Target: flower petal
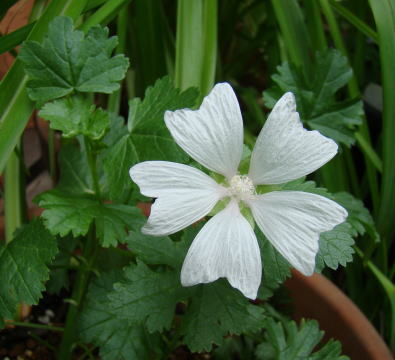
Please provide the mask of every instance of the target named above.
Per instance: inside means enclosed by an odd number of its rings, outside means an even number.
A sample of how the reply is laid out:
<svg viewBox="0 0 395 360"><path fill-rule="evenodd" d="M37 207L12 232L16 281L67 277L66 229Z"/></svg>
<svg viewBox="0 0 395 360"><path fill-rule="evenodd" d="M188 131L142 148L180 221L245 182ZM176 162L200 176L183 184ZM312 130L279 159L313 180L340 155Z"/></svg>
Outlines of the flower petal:
<svg viewBox="0 0 395 360"><path fill-rule="evenodd" d="M255 185L262 184L278 184L287 182L304 176L314 171L319 168L331 159L337 152L338 145L332 140L323 136L317 130L309 131L303 128L303 126L296 111L296 105L294 95L290 91L280 98L273 109L258 137L252 154L249 175Z"/></svg>
<svg viewBox="0 0 395 360"><path fill-rule="evenodd" d="M208 169L224 175L229 178L235 175L242 156L243 142L243 126L241 114L238 102L235 94L231 86L226 83L218 83L213 89L208 96L205 97L201 106L198 110L192 110L186 109L165 112L165 122L177 144L194 159L203 165Z"/></svg>
<svg viewBox="0 0 395 360"><path fill-rule="evenodd" d="M212 178L195 168L185 165L170 162L160 161L148 161L137 164L130 169L130 175L133 181L138 184L143 195L157 198L151 208L151 212L147 224L142 228L143 233L160 236L172 234L190 225L203 217L210 212L219 199L225 195L226 190L215 182Z"/></svg>
<svg viewBox="0 0 395 360"><path fill-rule="evenodd" d="M305 275L309 276L314 272L315 264L315 257L319 248L318 244L320 233L328 231L345 220L347 216L347 211L335 202L319 195L297 191L275 191L266 194L255 196L254 199L248 201L255 220L262 231L271 243L291 265Z"/></svg>
<svg viewBox="0 0 395 360"><path fill-rule="evenodd" d="M214 281L221 277L226 277L231 285L239 290L247 297L255 300L261 280L261 273L262 269L261 262L260 251L255 234L248 222L240 212L238 205L235 201L231 201L226 208L209 220L197 235L188 251L187 255L184 261L181 273L181 282L183 286L191 286L200 283L206 283Z"/></svg>

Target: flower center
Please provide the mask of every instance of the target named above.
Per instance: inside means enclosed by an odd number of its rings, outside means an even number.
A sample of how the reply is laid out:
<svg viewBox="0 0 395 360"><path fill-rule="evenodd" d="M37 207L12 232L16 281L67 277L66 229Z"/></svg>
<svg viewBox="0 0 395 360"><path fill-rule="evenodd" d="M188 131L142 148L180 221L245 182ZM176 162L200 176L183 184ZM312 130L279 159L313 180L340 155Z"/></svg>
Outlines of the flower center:
<svg viewBox="0 0 395 360"><path fill-rule="evenodd" d="M256 193L255 188L252 181L248 176L244 175L234 175L230 181L230 186L228 190L230 196L232 196L240 200L244 200L249 198Z"/></svg>

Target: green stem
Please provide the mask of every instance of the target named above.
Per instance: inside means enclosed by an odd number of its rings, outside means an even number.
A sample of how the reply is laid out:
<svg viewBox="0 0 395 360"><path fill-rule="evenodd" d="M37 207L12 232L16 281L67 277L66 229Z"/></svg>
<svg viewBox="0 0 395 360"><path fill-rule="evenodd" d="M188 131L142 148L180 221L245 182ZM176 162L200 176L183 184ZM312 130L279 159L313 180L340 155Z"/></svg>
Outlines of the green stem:
<svg viewBox="0 0 395 360"><path fill-rule="evenodd" d="M393 351L395 348L395 286L389 278L382 272L380 270L372 261L368 260L364 257L364 253L357 247L355 247L357 254L363 259L365 264L378 281L388 298L390 304L391 310L391 317L389 321L390 333L389 337L390 339L390 347Z"/></svg>
<svg viewBox="0 0 395 360"><path fill-rule="evenodd" d="M59 360L67 360L71 359L74 343L76 339L77 325L78 323L77 318L82 305L91 274L91 270L94 265L98 248L94 228L92 228L89 233L84 247L83 256L88 260L88 264L81 267L77 273L72 295L72 300L69 305L64 332L61 343L59 347Z"/></svg>
<svg viewBox="0 0 395 360"><path fill-rule="evenodd" d="M7 321L6 324L9 325L17 326L22 327L34 328L48 330L52 331L63 332L64 330L64 328L60 327L55 327L57 326L38 324L25 322L15 321Z"/></svg>
<svg viewBox="0 0 395 360"><path fill-rule="evenodd" d="M97 166L96 155L93 148L91 141L87 138L85 137L84 139L84 143L88 161L88 165L90 169L92 179L93 183L93 187L97 198L100 200L101 196L101 192L100 188L98 175L97 170Z"/></svg>
<svg viewBox="0 0 395 360"><path fill-rule="evenodd" d="M59 349L59 360L69 360L72 355L73 346L76 339L77 322L77 318L83 302L86 291L97 256L99 248L96 238L96 233L94 225L92 225L86 240L83 251L83 257L87 261L84 263L82 262L77 274L71 300L67 314L64 334ZM94 152L92 144L88 138L84 137L84 147L87 155L89 168L91 173L95 194L98 201L100 201L101 196L101 192L98 178L96 162L96 155Z"/></svg>

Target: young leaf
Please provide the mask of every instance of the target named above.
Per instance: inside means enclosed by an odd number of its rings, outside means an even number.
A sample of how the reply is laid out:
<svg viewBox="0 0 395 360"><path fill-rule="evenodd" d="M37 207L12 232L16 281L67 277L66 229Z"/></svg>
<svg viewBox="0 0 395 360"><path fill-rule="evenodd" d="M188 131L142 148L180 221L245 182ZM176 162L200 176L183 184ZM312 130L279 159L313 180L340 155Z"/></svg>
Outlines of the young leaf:
<svg viewBox="0 0 395 360"><path fill-rule="evenodd" d="M154 352L158 352L156 344L156 336L148 334L141 324L132 323L123 317L119 317L110 309L107 294L111 292L113 287L114 282L118 281L122 276L122 271L114 271L102 275L93 282L90 286L84 306L79 319L79 332L82 340L92 343L100 347L100 357L104 360L135 360L151 358Z"/></svg>
<svg viewBox="0 0 395 360"><path fill-rule="evenodd" d="M100 108L97 108L81 96L77 95L46 103L38 115L51 122L49 126L53 129L62 131L64 137L73 137L77 135L84 135L94 140L102 139L109 125L109 114Z"/></svg>
<svg viewBox="0 0 395 360"><path fill-rule="evenodd" d="M97 26L92 27L86 35L81 31L73 30L73 23L71 18L65 17L57 17L50 23L47 36L42 44L32 41L27 41L22 48L19 57L25 66L25 70L30 79L27 85L28 93L32 100L42 103L70 94L74 91L111 93L120 88L119 81L123 79L128 65L128 60L122 55L110 56L117 43L117 37L108 38L108 29Z"/></svg>
<svg viewBox="0 0 395 360"><path fill-rule="evenodd" d="M1 279L0 286L0 325L3 324L2 318L12 318L18 303L23 302L30 305L35 304L39 301L42 292L45 288L44 284L49 276L49 270L47 266L53 259L58 251L56 240L43 225L40 219L37 218L27 225L22 227L16 231L14 239L8 245L0 244L0 275Z"/></svg>
<svg viewBox="0 0 395 360"><path fill-rule="evenodd" d="M256 358L264 360L293 360L298 359L319 360L345 360L349 358L341 355L341 344L337 341L331 340L320 348L318 351L314 351L325 333L319 330L318 323L314 320L302 321L298 328L295 322L291 321L280 323L275 322L272 318L267 318L265 321L266 334L265 335L266 341L257 346L256 353Z"/></svg>
<svg viewBox="0 0 395 360"><path fill-rule="evenodd" d="M348 59L336 50L331 49L324 52L317 52L315 58L314 64L307 77L300 69L289 63L284 63L276 69L279 71L272 78L276 84L276 86L264 92L264 100L267 106L271 108L281 95L285 92L290 91L294 93L297 103L297 109L300 114L302 121L307 124L313 129L319 130L322 134L348 146L352 145L355 141L354 133L357 126L361 124L363 113L362 101L342 102L337 102L334 96L338 90L344 86L352 76L352 71L348 64Z"/></svg>
<svg viewBox="0 0 395 360"><path fill-rule="evenodd" d="M181 332L184 336L184 342L189 347L192 352L210 351L214 344L221 344L225 335L230 334L238 334L257 331L262 327L264 318L263 309L257 306L250 304L242 295L223 280L219 280L213 283L201 285L197 288L185 315L182 323Z"/></svg>
<svg viewBox="0 0 395 360"><path fill-rule="evenodd" d="M164 77L156 82L153 87L149 87L146 91L144 100L136 99L132 100L129 104L130 108L128 123L130 134L124 136L105 152L104 161L104 168L107 178L111 199L119 199L125 190L131 188L131 182L128 172L131 166L139 162L149 160L163 160L184 163L188 160L188 156L182 151L174 141L166 127L164 121L164 112L167 110L175 110L181 108L192 107L197 99L198 94L196 90L192 88L182 92L174 87L169 77ZM113 166L116 162L117 166Z"/></svg>
<svg viewBox="0 0 395 360"><path fill-rule="evenodd" d="M336 270L339 265L346 266L347 262L352 261L352 255L355 251L352 247L355 243L352 237L353 231L352 227L346 222L338 225L333 229L320 235L319 244L319 250L316 259L316 271L320 271L324 268L324 264L330 268Z"/></svg>
<svg viewBox="0 0 395 360"><path fill-rule="evenodd" d="M161 272L155 272L150 269L142 262L138 260L136 265L132 265L124 269L124 280L114 285L114 291L108 295L111 302L111 311L120 317L128 320L133 323L139 323L144 322L149 332L161 331L164 329L169 329L173 320L176 303L183 298L185 290L181 286L178 272L171 271Z"/></svg>
<svg viewBox="0 0 395 360"><path fill-rule="evenodd" d="M41 194L37 199L39 206L45 209L41 216L45 219L46 226L53 235L65 236L71 232L74 237L86 235L92 222L95 221L98 239L100 239L102 246L106 247L111 246L116 246L118 242L125 242L126 238L126 229L134 229L140 226L143 220L140 210L129 205L103 204L94 198L65 193L55 189Z"/></svg>

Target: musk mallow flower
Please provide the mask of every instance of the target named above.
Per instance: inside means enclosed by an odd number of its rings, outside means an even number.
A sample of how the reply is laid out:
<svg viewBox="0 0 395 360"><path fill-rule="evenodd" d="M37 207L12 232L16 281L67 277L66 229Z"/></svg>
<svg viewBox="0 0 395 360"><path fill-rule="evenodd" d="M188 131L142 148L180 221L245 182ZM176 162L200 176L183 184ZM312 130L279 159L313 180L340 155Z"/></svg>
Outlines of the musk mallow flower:
<svg viewBox="0 0 395 360"><path fill-rule="evenodd" d="M337 143L317 132L304 129L297 113L294 95L288 92L276 103L256 141L251 157L248 174L240 174L238 170L243 154L243 122L237 99L229 83L218 83L204 101L198 110L185 109L165 112L165 123L176 142L184 151L210 171L223 175L224 180L220 183L194 167L166 161L148 161L137 164L130 169L130 175L133 181L138 184L143 195L155 198L148 221L141 231L146 234L161 236L172 234L194 223L209 213L219 201L228 201L226 207L207 221L191 244L181 269L181 282L183 286L212 282L222 277L226 278L232 286L238 289L248 298L255 299L261 282L261 260L260 251L253 228L240 209L249 208L256 223L270 242L291 265L305 275L311 275L314 271L320 233L327 231L345 220L347 216L346 210L335 202L319 195L300 191L272 191L261 194L257 193L257 186L281 184L303 177L321 167L337 153Z"/></svg>

